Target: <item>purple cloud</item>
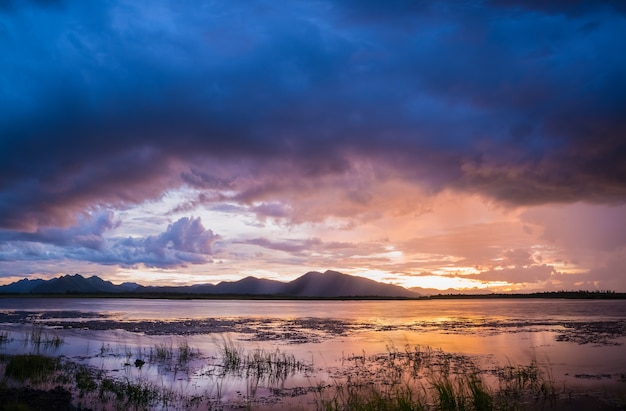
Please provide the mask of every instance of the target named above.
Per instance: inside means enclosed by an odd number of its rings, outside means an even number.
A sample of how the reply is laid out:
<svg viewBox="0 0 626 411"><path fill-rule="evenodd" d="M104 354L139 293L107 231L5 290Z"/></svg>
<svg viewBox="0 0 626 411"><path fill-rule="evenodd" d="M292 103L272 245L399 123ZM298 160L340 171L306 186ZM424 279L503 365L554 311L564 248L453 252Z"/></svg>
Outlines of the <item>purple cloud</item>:
<svg viewBox="0 0 626 411"><path fill-rule="evenodd" d="M178 251L190 253L208 255L212 254L212 246L220 236L215 234L209 229L205 229L200 218L190 218L184 217L172 224L170 224L165 232L157 236L149 236L143 240L146 248L150 250L164 250L169 248Z"/></svg>
<svg viewBox="0 0 626 411"><path fill-rule="evenodd" d="M0 244L0 260L9 261L25 261L72 260L107 265L134 266L143 265L149 267L171 268L211 262L214 243L222 237L210 230L204 227L200 218L182 218L168 226L164 232L158 235L136 238L104 238L105 232L118 226L119 222L114 222L110 214L102 214L90 220L85 220L82 225L65 229L45 229L32 234L15 234L3 232L3 240Z"/></svg>
<svg viewBox="0 0 626 411"><path fill-rule="evenodd" d="M285 6L261 0L244 5L233 2L200 6L186 2L153 1L149 8L142 4L36 1L5 1L0 9L0 44L4 58L0 78L0 227L17 231L37 231L39 227L69 227L77 224L76 215L98 208L122 208L157 198L168 190L187 185L203 191L227 192L235 202L272 204L290 201L290 191L299 185L324 188L327 177L357 174L361 163L434 192L447 189L476 193L513 205L585 201L614 204L626 201L626 123L622 112L626 104L626 59L621 52L626 26L621 2L524 2L497 0L445 8L446 2L367 1L321 2L294 1ZM259 206L261 216L285 211Z"/></svg>
<svg viewBox="0 0 626 411"><path fill-rule="evenodd" d="M78 216L78 224L65 229L52 227L40 227L34 232L26 232L0 231L0 241L16 241L47 244L63 247L67 246L72 247L81 247L96 250L104 249L106 241L102 234L119 226L120 222L114 218L113 213L103 211L89 215L82 214Z"/></svg>

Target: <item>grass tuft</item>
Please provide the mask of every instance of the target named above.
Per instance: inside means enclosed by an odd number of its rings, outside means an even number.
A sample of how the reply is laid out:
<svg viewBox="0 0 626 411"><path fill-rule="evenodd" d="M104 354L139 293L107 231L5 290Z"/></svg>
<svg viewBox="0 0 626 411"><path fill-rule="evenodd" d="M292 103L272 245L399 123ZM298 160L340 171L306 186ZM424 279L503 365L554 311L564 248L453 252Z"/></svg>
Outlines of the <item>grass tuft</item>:
<svg viewBox="0 0 626 411"><path fill-rule="evenodd" d="M172 359L174 354L173 348L171 344L159 343L154 346L154 350L151 349L150 354L150 359L160 361L167 361Z"/></svg>
<svg viewBox="0 0 626 411"><path fill-rule="evenodd" d="M370 357L361 355L344 358L344 364L349 365L344 377L337 377L333 384L328 385L320 384L316 394L317 409L329 411L412 410L481 411L527 409L529 405L536 405L538 400L543 400L544 407L556 394L549 379L545 378L535 361L527 366L513 366L500 367L493 370L479 370L468 357L426 349L408 347L403 351L391 346L386 353ZM488 385L482 377L494 374L496 378L495 386Z"/></svg>
<svg viewBox="0 0 626 411"><path fill-rule="evenodd" d="M25 355L15 355L9 358L5 371L5 376L8 378L12 378L23 383L26 380L31 380L35 382L40 382L48 379L59 369L60 361L59 359L36 354L29 354Z"/></svg>

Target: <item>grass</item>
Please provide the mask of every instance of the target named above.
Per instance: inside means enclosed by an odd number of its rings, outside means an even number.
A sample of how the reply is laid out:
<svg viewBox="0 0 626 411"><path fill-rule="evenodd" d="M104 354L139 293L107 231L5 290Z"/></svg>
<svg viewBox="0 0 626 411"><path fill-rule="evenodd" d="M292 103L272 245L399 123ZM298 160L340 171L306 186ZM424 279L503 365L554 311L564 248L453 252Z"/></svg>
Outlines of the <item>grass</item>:
<svg viewBox="0 0 626 411"><path fill-rule="evenodd" d="M118 405L124 405L142 409L147 409L157 403L161 397L159 388L152 384L144 381L136 382L132 382L128 380L118 380L110 378L103 378L100 382L98 393L98 398L106 403L113 402Z"/></svg>
<svg viewBox="0 0 626 411"><path fill-rule="evenodd" d="M79 391L79 396L82 397L90 393L95 391L98 387L98 382L97 380L98 376L93 370L88 367L84 366L77 366L74 375L76 386Z"/></svg>
<svg viewBox="0 0 626 411"><path fill-rule="evenodd" d="M220 347L220 351L222 358L222 362L224 370L224 373L235 372L239 370L241 365L243 361L244 352L243 348L239 345L235 344L232 340L224 339L223 343Z"/></svg>
<svg viewBox="0 0 626 411"><path fill-rule="evenodd" d="M23 340L25 346L30 345L34 348L39 350L43 345L44 349L57 349L64 343L64 339L61 336L53 334L49 334L44 331L43 327L39 326L33 326L30 331L31 332L25 334ZM1 338L0 342L2 342ZM7 337L8 340L8 334Z"/></svg>
<svg viewBox="0 0 626 411"><path fill-rule="evenodd" d="M481 369L468 357L419 346L406 346L402 350L390 345L385 353L369 356L364 353L344 357L337 372L333 374L329 383L321 381L310 387L309 408L323 411L429 411L434 410L465 411L542 409L555 409L557 393L551 376L534 361L526 365L508 365ZM313 364L301 362L293 355L278 350L246 349L233 341L224 339L217 349L219 357L206 357L191 366L201 364L208 388L203 393L195 390L196 385L184 385L176 377L169 383L156 383L152 380L144 380L141 372L133 375L130 369L120 378L98 369L56 358L37 354L0 356L0 364L5 363L5 377L0 386L31 386L38 388L62 387L74 395L74 404L89 409L220 409L222 398L229 398L228 385L237 380L247 385L239 396L239 405L252 409L258 388L284 387L288 378L298 373L306 375L313 370ZM175 349L171 343L162 343L136 352L150 353L159 373L173 365L200 357L200 353L182 340ZM119 348L117 356L123 357L128 350ZM187 376L197 375L190 367ZM100 352L109 352L104 345Z"/></svg>
<svg viewBox="0 0 626 411"><path fill-rule="evenodd" d="M487 370L479 370L468 357L450 354L428 348L424 349L407 347L403 352L390 346L386 354L369 357L362 355L345 358L344 363L348 369L343 378L337 378L330 384L321 386L316 395L316 409L328 411L415 410L473 411L526 409L537 406L547 409L554 403L556 392L551 381L535 362L525 366L508 366ZM495 378L495 384L487 384L485 377Z"/></svg>
<svg viewBox="0 0 626 411"><path fill-rule="evenodd" d="M186 340L184 340L178 344L178 355L177 359L180 364L185 364L195 358L199 356L199 352L191 348Z"/></svg>
<svg viewBox="0 0 626 411"><path fill-rule="evenodd" d="M35 382L45 381L52 377L59 368L60 364L60 359L36 354L27 354L25 355L17 355L11 356L6 366L5 373L5 377L14 379L20 382L24 382L28 380Z"/></svg>
<svg viewBox="0 0 626 411"><path fill-rule="evenodd" d="M0 331L0 346L7 344L11 341L10 335L8 331Z"/></svg>
<svg viewBox="0 0 626 411"><path fill-rule="evenodd" d="M60 358L51 357L38 354L26 354L9 356L5 357L6 363L4 379L0 384L5 391L13 387L14 392L20 392L25 387L37 386L44 389L55 386L55 390L67 389L78 394L79 399L91 396L93 400L97 399L97 404L113 404L115 409L151 409L160 403L164 404L174 398L172 391L165 387L158 387L149 381L132 381L127 378L120 380L107 377L104 373L83 365L70 362L63 363ZM20 406L24 404L17 403L10 405ZM0 409L7 408L0 405Z"/></svg>
<svg viewBox="0 0 626 411"><path fill-rule="evenodd" d="M224 340L220 350L222 357L222 365L224 374L230 374L244 376L248 378L252 377L258 380L266 380L271 383L278 381L283 381L288 377L298 372L310 369L310 365L296 359L293 354L287 354L277 349L272 351L257 349L247 352L240 346L229 340Z"/></svg>
<svg viewBox="0 0 626 411"><path fill-rule="evenodd" d="M149 355L150 360L167 361L173 358L174 353L173 348L171 344L163 343L159 343L154 346L154 350L151 349L150 356Z"/></svg>

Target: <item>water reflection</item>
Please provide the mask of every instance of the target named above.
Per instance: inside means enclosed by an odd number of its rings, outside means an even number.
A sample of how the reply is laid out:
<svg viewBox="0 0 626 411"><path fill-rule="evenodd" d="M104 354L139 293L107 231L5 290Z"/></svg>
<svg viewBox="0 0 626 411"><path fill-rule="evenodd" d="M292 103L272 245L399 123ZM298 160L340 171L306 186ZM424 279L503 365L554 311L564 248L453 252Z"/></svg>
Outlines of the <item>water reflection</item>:
<svg viewBox="0 0 626 411"><path fill-rule="evenodd" d="M470 361L482 370L494 369L503 364L535 364L560 385L623 389L626 362L622 346L626 341L626 301L445 301L355 302L191 301L48 299L0 299L0 315L5 323L0 326L0 354L28 353L61 356L104 372L111 397L120 388L115 381L142 384L170 389L180 401L196 402L206 408L206 398L216 403L245 404L252 399L265 398L269 407L279 397L294 395L310 399L318 384L345 377L355 362L373 358L367 372L373 372L379 354L426 347L444 353L454 353L458 361Z"/></svg>

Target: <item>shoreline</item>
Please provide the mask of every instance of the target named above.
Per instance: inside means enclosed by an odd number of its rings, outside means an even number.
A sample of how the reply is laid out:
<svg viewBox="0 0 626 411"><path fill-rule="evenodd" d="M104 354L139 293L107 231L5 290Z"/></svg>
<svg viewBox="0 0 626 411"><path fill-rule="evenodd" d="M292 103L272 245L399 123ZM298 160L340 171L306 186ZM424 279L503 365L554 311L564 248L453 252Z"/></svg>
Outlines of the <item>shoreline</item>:
<svg viewBox="0 0 626 411"><path fill-rule="evenodd" d="M507 294L500 293L482 294L441 294L415 297L363 296L340 296L334 297L277 295L269 294L214 294L163 292L147 293L111 293L101 292L89 293L77 292L32 294L28 293L0 293L0 299L11 298L57 298L62 299L66 298L123 299L152 299L175 300L236 300L246 301L250 300L271 301L419 301L442 300L491 300L524 299L591 300L626 300L626 293L616 292L564 291L560 292L519 293Z"/></svg>

